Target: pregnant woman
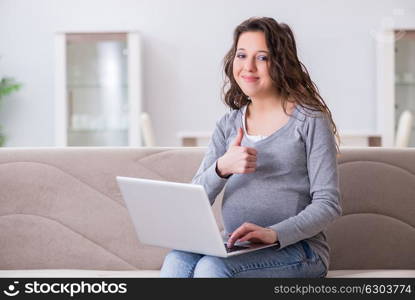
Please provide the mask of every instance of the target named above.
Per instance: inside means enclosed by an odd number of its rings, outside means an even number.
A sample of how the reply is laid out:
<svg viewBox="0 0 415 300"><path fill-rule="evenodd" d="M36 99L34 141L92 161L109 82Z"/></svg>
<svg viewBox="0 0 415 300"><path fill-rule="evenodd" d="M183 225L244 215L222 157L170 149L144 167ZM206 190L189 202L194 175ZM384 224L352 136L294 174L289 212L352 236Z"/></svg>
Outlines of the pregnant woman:
<svg viewBox="0 0 415 300"><path fill-rule="evenodd" d="M225 233L228 238L228 247L232 247L236 241L249 241L255 243L280 243L275 246L240 255L224 258L173 250L165 257L160 277L326 277L329 265L329 250L325 233L326 227L341 214L337 172L338 134L329 109L317 90L305 67L298 59L294 36L289 26L269 18L250 18L235 28L233 45L223 61L226 78L224 86L224 101L231 110L218 120L203 161L192 182L203 186L212 205L219 193L224 188L222 211Z"/></svg>

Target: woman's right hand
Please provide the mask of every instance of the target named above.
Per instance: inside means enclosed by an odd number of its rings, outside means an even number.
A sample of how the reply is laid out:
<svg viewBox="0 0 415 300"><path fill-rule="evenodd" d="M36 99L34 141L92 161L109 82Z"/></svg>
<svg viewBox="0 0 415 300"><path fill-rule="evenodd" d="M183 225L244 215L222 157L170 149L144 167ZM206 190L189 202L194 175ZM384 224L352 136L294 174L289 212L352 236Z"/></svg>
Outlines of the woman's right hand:
<svg viewBox="0 0 415 300"><path fill-rule="evenodd" d="M235 139L227 151L223 156L218 159L217 164L217 169L222 177L228 176L232 174L244 174L251 173L255 172L256 168L257 152L254 148L246 147L241 146L241 142L243 137L243 129L239 127L237 135Z"/></svg>

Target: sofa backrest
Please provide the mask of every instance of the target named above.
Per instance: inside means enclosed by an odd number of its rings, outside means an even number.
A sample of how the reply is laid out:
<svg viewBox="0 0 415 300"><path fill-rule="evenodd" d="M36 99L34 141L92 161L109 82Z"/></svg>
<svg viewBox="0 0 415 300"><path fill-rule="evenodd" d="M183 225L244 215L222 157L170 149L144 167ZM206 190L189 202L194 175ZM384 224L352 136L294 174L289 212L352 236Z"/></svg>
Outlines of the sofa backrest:
<svg viewBox="0 0 415 300"><path fill-rule="evenodd" d="M71 148L0 148L0 269L80 269L113 270L159 269L168 249L143 245L138 240L114 177L125 176L180 182L190 182L204 156L205 148ZM415 168L415 149L357 148L343 149L339 157L339 168L343 215L328 227L327 233L331 251L331 269L415 269ZM223 191L218 197L213 207L219 226L222 227L220 209Z"/></svg>
<svg viewBox="0 0 415 300"><path fill-rule="evenodd" d="M341 200L343 215L328 228L328 240L331 247L331 269L415 269L415 148L370 148L358 148L342 149L338 160Z"/></svg>

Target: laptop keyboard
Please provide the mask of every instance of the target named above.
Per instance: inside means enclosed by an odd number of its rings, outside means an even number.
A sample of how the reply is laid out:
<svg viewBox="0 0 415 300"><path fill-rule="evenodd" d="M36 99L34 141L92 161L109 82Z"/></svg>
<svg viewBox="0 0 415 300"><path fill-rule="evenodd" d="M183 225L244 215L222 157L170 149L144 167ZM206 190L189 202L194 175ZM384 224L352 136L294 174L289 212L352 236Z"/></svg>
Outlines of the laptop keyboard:
<svg viewBox="0 0 415 300"><path fill-rule="evenodd" d="M228 248L226 243L224 244L226 249L227 253L233 252L241 250L244 250L251 247L248 246L237 246L235 245L229 248L229 246Z"/></svg>

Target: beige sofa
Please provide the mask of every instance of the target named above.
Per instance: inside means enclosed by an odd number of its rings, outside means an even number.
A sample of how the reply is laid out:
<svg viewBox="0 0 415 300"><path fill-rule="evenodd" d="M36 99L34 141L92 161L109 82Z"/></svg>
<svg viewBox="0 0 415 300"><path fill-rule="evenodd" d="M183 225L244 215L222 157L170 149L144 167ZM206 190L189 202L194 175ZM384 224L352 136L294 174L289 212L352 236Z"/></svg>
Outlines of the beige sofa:
<svg viewBox="0 0 415 300"><path fill-rule="evenodd" d="M2 148L0 152L0 277L157 277L164 257L168 250L144 245L138 241L115 179L116 175L182 182L189 182L196 171L204 154L205 148ZM329 277L415 277L415 149L359 148L343 148L339 160L340 184L344 215L331 225L327 231L330 245L332 250ZM221 219L219 211L222 192L213 207L220 227Z"/></svg>

